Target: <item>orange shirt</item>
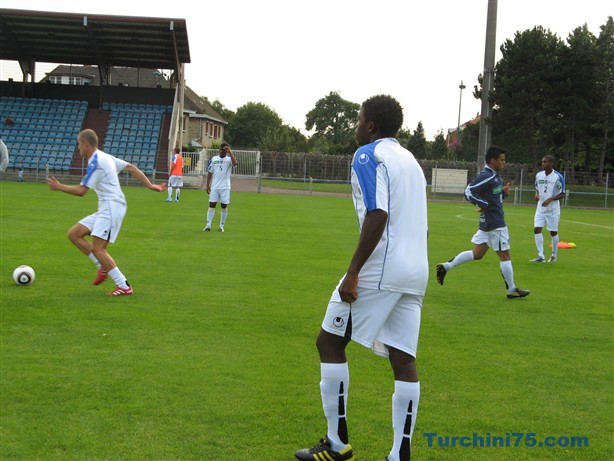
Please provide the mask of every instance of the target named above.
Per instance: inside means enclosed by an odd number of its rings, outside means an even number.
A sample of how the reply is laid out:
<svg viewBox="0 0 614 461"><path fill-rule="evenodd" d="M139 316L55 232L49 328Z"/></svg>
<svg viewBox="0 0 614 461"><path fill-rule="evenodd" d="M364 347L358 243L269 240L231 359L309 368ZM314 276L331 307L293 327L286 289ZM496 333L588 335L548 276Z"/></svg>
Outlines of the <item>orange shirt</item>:
<svg viewBox="0 0 614 461"><path fill-rule="evenodd" d="M173 154L173 156L171 166L171 170L170 174L173 176L182 176L183 166L183 159L181 155L179 154Z"/></svg>

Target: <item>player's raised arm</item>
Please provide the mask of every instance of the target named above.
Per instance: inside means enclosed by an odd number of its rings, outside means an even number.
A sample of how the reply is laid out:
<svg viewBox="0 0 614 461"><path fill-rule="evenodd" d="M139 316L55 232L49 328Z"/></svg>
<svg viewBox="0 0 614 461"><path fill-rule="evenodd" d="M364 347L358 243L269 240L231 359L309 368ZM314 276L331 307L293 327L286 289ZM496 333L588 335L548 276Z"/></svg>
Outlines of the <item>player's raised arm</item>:
<svg viewBox="0 0 614 461"><path fill-rule="evenodd" d="M165 183L157 185L153 184L145 174L138 168L132 164L128 164L123 170L130 173L134 178L138 180L149 189L158 192L162 192L165 188Z"/></svg>

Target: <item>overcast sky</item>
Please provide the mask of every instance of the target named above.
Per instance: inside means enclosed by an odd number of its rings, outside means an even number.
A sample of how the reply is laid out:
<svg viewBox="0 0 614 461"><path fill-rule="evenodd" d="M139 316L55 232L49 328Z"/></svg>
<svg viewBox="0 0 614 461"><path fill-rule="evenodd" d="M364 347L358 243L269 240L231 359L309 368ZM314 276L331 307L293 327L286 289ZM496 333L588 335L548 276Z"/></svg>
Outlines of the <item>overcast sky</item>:
<svg viewBox="0 0 614 461"><path fill-rule="evenodd" d="M459 108L459 85L462 79L466 86L462 98L461 123L474 117L480 110L480 102L472 97L472 91L483 68L488 0L170 0L78 2L73 0L2 0L2 8L61 12L178 18L187 19L191 63L186 65L186 83L197 93L213 101L218 99L232 111L250 101L264 103L277 112L284 122L305 132L305 116L320 98L335 90L345 99L358 103L375 94L385 93L395 96L405 108L405 127L414 130L421 120L429 140L440 130L456 127ZM498 0L497 31L497 60L501 57L499 48L506 39L513 39L515 33L541 25L565 39L573 29L584 24L596 35L614 9L608 0ZM11 77L21 80L21 73L16 63L1 61L0 77L4 80ZM36 81L54 67L38 63Z"/></svg>

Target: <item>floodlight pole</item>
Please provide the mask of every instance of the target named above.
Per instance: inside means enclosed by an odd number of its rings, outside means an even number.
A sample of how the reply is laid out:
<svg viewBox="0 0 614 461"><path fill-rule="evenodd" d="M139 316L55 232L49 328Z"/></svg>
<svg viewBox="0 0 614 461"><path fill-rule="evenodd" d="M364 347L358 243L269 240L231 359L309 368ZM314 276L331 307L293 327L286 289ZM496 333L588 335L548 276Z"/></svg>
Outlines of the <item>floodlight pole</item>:
<svg viewBox="0 0 614 461"><path fill-rule="evenodd" d="M459 86L460 91L459 102L458 120L457 124L456 141L459 145L460 143L460 122L461 114L462 96L462 92L466 87L461 79L461 82Z"/></svg>
<svg viewBox="0 0 614 461"><path fill-rule="evenodd" d="M490 94L493 88L495 60L496 36L497 10L497 0L488 0L487 23L486 31L485 50L483 78L481 100L481 111L479 131L479 138L477 162L477 172L481 171L484 165L484 157L488 148L492 141L492 126L489 124L492 116L492 108L489 99Z"/></svg>

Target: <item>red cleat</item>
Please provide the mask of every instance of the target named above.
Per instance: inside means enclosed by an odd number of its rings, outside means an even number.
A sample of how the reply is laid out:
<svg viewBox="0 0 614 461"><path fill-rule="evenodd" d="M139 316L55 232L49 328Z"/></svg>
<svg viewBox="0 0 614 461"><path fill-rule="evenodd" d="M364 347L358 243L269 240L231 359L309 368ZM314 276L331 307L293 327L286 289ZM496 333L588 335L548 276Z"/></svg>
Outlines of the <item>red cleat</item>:
<svg viewBox="0 0 614 461"><path fill-rule="evenodd" d="M101 268L99 269L98 270L97 275L93 282L93 285L98 285L102 283L107 279L108 275L106 271Z"/></svg>
<svg viewBox="0 0 614 461"><path fill-rule="evenodd" d="M133 290L131 286L126 289L122 288L118 286L115 290L107 293L108 295L113 296L128 296L133 294Z"/></svg>

